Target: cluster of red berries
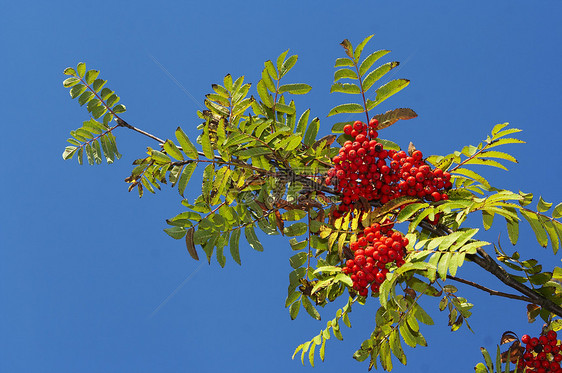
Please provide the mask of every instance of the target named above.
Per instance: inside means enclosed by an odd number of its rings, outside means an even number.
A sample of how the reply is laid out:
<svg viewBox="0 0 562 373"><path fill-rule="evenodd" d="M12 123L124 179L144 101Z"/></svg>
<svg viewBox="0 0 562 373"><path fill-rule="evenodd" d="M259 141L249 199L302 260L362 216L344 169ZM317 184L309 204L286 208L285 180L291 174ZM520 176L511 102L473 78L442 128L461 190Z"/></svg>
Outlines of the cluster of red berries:
<svg viewBox="0 0 562 373"><path fill-rule="evenodd" d="M561 373L562 369L560 363L562 360L561 341L557 340L557 333L551 330L546 333L548 334L532 338L528 335L523 335L521 341L526 345L523 357L518 364L518 368L522 371L523 367L527 367L527 372L534 372L545 373L550 372L557 373L555 372Z"/></svg>
<svg viewBox="0 0 562 373"><path fill-rule="evenodd" d="M373 294L378 293L380 285L385 279L388 272L388 267L391 263L395 263L399 267L404 264L405 247L408 245L408 239L402 236L402 234L392 229L393 223L386 222L382 224L376 223L366 229L358 235L358 240L350 244L350 248L354 255L354 259L347 260L346 265L343 269L344 273L349 274L353 282L353 288L362 296L367 296L369 287L371 288Z"/></svg>
<svg viewBox="0 0 562 373"><path fill-rule="evenodd" d="M384 204L393 199L403 196L412 196L433 201L438 201L449 198L443 191L452 187L450 180L451 175L437 168L433 170L423 160L423 152L416 150L410 156L403 151L385 150L382 144L376 141L378 134L376 130L379 123L377 119L372 119L367 125L360 121L355 121L352 125L348 124L344 128L344 133L353 137L355 141L346 141L338 154L333 159L334 167L328 171L328 176L325 181L327 185L333 185L337 191L343 193L342 202L333 215L338 217L353 209L353 204L362 197L370 201L379 201Z"/></svg>

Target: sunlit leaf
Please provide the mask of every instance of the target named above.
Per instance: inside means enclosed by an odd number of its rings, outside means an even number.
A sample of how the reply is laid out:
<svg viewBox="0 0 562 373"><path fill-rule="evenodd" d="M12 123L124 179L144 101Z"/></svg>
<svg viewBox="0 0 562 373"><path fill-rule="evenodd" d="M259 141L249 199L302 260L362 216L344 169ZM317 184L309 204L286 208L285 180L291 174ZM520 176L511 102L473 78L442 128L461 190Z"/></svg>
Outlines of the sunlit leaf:
<svg viewBox="0 0 562 373"><path fill-rule="evenodd" d="M376 61L382 57L390 52L389 50L380 50L370 54L368 57L366 57L359 67L359 72L362 77L372 66Z"/></svg>
<svg viewBox="0 0 562 373"><path fill-rule="evenodd" d="M363 106L360 105L355 103L349 103L345 104L342 104L332 108L328 114L328 116L331 116L336 114L347 113L362 113L365 111L363 107Z"/></svg>

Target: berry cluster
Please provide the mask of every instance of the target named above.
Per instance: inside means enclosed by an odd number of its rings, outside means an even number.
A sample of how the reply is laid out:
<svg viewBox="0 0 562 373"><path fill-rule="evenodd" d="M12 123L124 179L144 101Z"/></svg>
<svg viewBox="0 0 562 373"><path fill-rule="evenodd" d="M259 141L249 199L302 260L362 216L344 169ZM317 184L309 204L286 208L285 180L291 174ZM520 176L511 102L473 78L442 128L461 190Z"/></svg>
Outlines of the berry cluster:
<svg viewBox="0 0 562 373"><path fill-rule="evenodd" d="M557 332L550 330L547 334L532 338L528 335L523 335L521 341L526 345L522 360L519 361L518 366L521 371L525 367L527 367L527 372L534 372L545 373L550 372L557 373L562 373L562 369L560 363L562 360L561 341L557 340Z"/></svg>
<svg viewBox="0 0 562 373"><path fill-rule="evenodd" d="M346 141L338 154L333 159L334 167L328 171L328 176L325 181L327 185L333 185L337 191L343 193L342 201L334 216L338 217L353 209L353 204L362 197L370 201L379 201L384 204L393 199L403 196L412 196L433 201L437 201L449 198L443 191L452 187L450 180L451 175L437 168L433 170L423 160L423 152L416 150L410 156L403 151L388 150L384 149L382 144L376 141L378 120L372 119L367 125L360 121L344 126L344 133L353 137L355 141Z"/></svg>
<svg viewBox="0 0 562 373"><path fill-rule="evenodd" d="M367 296L369 287L371 288L373 294L378 293L380 284L385 280L389 265L394 263L399 267L404 264L405 247L408 245L408 239L402 236L402 234L392 229L393 224L388 222L381 224L376 223L366 229L358 235L358 240L350 244L350 248L354 255L354 259L347 260L346 265L343 269L344 273L349 274L353 282L353 288L362 296Z"/></svg>

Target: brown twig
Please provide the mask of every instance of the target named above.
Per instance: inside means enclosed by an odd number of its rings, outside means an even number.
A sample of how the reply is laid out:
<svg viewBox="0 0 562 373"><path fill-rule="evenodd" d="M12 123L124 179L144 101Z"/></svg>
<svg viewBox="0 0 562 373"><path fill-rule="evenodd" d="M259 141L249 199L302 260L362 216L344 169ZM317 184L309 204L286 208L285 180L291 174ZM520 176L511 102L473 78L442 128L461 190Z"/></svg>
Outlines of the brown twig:
<svg viewBox="0 0 562 373"><path fill-rule="evenodd" d="M524 301L530 303L534 303L530 298L523 296L516 295L493 290L478 284L471 281L460 278L455 276L447 275L447 278L479 289L489 293L491 295L499 296L512 299L516 299Z"/></svg>

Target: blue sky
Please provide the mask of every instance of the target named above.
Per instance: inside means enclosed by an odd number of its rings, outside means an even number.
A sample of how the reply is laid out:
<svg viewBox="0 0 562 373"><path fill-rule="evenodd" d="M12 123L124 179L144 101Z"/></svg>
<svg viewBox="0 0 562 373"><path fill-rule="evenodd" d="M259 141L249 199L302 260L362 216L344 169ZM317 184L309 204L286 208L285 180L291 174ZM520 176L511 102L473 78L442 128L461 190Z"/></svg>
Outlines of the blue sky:
<svg viewBox="0 0 562 373"><path fill-rule="evenodd" d="M524 131L520 136L528 144L506 148L520 160L507 171L484 172L492 183L504 188L541 194L547 201L560 203L560 127L562 32L560 1L495 1L448 2L314 1L167 2L13 2L4 4L0 19L1 71L3 118L1 144L3 160L0 233L0 372L125 372L310 371L314 369L290 358L295 347L318 333L337 308L327 306L319 323L303 313L293 322L283 307L288 281L290 248L285 240L264 238L264 253L256 253L246 244L241 249L242 267L228 259L226 268L192 261L183 244L163 234L164 220L182 211L177 191L166 188L156 196L127 193L125 182L134 159L142 157L150 141L123 130L116 134L123 158L114 165L84 166L60 158L68 133L87 119L87 112L70 99L62 84L64 68L82 61L97 69L127 107L126 121L167 139L179 125L193 137L204 95L227 73L257 82L265 60L274 59L287 48L300 59L287 79L312 85L311 93L297 102L298 112L310 108L321 120L320 135L328 134L337 118L325 116L331 108L347 98L329 92L336 58L344 55L339 42L348 37L355 45L368 35L376 33L366 50L392 49L385 61L396 60L403 62L391 77L411 79L411 86L381 105L381 112L397 107L412 107L420 117L389 128L383 135L405 147L411 140L426 154L446 153L483 140L496 123L508 122ZM500 300L459 285L462 294L475 304L470 322L475 334L464 328L454 334L448 331L445 315L440 315L434 302L423 303L437 324L422 329L430 347L407 349L408 367L396 363L395 372L459 371L469 373L481 358L479 347L494 349L503 331L538 334L541 323L527 324L523 302ZM366 371L367 365L355 362L350 356L372 330L377 302L371 298L366 306L352 312L352 329L343 329L344 342L328 341L326 363L317 362L316 372ZM530 228L523 228L518 250L525 256L542 260L546 269L558 263L549 250L539 247ZM459 275L505 291L493 277L466 263ZM482 233L481 239L496 241L500 230Z"/></svg>

